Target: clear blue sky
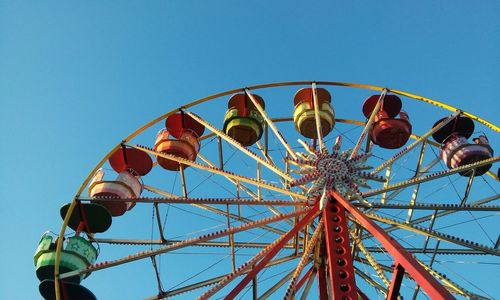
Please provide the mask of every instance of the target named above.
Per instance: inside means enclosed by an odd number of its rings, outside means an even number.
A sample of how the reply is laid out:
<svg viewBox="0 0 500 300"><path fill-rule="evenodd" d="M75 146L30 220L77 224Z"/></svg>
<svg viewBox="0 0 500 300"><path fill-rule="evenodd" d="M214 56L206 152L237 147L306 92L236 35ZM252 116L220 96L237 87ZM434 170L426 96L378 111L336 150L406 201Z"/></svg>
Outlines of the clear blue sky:
<svg viewBox="0 0 500 300"><path fill-rule="evenodd" d="M0 276L0 299L37 299L38 293L32 258L40 236L47 228L58 232L61 222L58 213L59 207L71 199L82 180L101 157L126 135L151 119L181 104L216 92L259 83L298 80L324 80L368 83L402 89L445 101L499 124L498 83L500 79L500 3L496 1L420 1L403 4L399 1L362 1L352 4L341 1L133 1L0 1L0 127L2 139L0 150L1 179L0 184L0 228L4 238L0 252L1 264L4 270ZM500 296L499 287L491 287L489 292Z"/></svg>

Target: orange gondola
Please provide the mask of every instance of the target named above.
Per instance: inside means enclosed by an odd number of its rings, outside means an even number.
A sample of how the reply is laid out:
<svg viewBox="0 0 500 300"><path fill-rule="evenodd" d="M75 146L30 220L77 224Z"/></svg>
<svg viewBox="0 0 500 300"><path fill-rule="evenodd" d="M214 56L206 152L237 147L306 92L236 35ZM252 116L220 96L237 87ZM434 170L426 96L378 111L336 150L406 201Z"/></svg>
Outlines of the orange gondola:
<svg viewBox="0 0 500 300"><path fill-rule="evenodd" d="M181 112L169 116L166 121L166 129L161 129L157 136L154 148L155 151L179 157L193 161L196 159L200 146L198 139L204 132L204 126L188 115ZM185 168L188 166L182 165L173 160L157 156L158 164L165 169L174 171L179 170L180 167ZM169 138L171 137L176 139Z"/></svg>

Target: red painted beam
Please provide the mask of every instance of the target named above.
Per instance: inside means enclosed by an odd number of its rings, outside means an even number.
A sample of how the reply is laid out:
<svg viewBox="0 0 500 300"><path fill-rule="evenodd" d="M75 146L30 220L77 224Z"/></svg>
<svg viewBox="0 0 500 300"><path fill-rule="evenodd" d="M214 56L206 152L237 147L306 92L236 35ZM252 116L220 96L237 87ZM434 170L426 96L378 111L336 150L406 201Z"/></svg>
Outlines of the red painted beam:
<svg viewBox="0 0 500 300"><path fill-rule="evenodd" d="M370 219L336 191L330 191L332 197L338 201L357 221L381 243L385 250L393 256L395 262L399 263L413 279L417 282L430 298L434 300L455 299L445 287L422 267L415 258L373 221Z"/></svg>
<svg viewBox="0 0 500 300"><path fill-rule="evenodd" d="M345 211L344 207L337 201L329 198L323 210L325 239L326 245L326 251L328 262L328 267L330 282L333 294L329 297L334 300L358 300L351 250Z"/></svg>
<svg viewBox="0 0 500 300"><path fill-rule="evenodd" d="M285 234L281 240L262 258L262 260L253 267L252 271L248 273L244 279L223 299L234 299L249 282L257 275L259 271L263 269L270 260L285 246L288 241L304 227L308 224L317 216L319 209L319 202L317 202L313 208L289 231Z"/></svg>
<svg viewBox="0 0 500 300"><path fill-rule="evenodd" d="M327 284L326 277L326 271L325 267L323 263L321 263L318 269L318 281L319 295L319 299L322 300L328 300Z"/></svg>
<svg viewBox="0 0 500 300"><path fill-rule="evenodd" d="M403 267L400 264L396 263L394 269L393 275L386 299L391 300L397 300L402 281L405 271Z"/></svg>

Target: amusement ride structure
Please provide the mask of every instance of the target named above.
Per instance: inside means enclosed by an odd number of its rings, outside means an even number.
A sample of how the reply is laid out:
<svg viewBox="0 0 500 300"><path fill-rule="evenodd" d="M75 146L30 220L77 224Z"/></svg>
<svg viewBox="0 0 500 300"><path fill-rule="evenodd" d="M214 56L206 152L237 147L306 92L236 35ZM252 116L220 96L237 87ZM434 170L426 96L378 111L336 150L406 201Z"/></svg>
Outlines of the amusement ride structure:
<svg viewBox="0 0 500 300"><path fill-rule="evenodd" d="M85 278L133 264L148 264L155 290L124 286L119 289L140 289L148 299L180 298L325 299L426 299L487 299L492 298L472 276L450 268L441 258L453 256L472 263L479 257L498 262L499 251L498 226L490 226L498 221L498 166L494 166L500 159L493 150L500 128L477 116L440 102L399 90L367 85L336 82L284 82L235 89L209 96L177 108L151 121L124 139L97 163L83 182L72 201L61 208L62 226L59 233L46 232L42 237L34 257L40 292L45 299L96 299L93 293L81 284ZM131 224L144 229L141 239L127 235ZM211 249L211 257L201 259L200 249ZM166 277L171 282L182 281L171 288L164 288ZM167 254L175 254L175 260L160 264ZM114 256L114 248L127 255ZM103 276L111 286L119 284ZM215 256L224 258L213 263Z"/></svg>

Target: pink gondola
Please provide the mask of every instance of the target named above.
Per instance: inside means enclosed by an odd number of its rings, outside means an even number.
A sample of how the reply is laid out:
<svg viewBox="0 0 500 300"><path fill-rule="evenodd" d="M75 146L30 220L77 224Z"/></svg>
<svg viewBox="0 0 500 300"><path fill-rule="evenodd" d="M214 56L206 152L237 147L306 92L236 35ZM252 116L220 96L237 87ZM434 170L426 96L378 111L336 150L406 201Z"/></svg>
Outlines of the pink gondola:
<svg viewBox="0 0 500 300"><path fill-rule="evenodd" d="M96 198L104 198L93 202L103 205L110 212L112 216L120 216L135 206L135 202L119 201L116 199L103 199L106 198L116 198L123 199L140 197L143 187L140 177L149 173L152 168L153 164L151 157L146 153L137 149L133 148L122 147L116 151L110 156L109 161L110 165L118 174L117 179L110 181L103 180L105 172L101 169L95 174L89 187L89 196Z"/></svg>
<svg viewBox="0 0 500 300"><path fill-rule="evenodd" d="M112 216L120 216L135 206L135 202L120 201L116 201L116 199L105 199L108 198L117 198L122 199L139 197L142 192L142 184L138 176L134 176L130 171L124 171L119 173L116 179L111 181L103 180L104 172L101 168L95 175L89 187L89 196L96 198L104 198L101 200L96 200L93 202L103 205L110 212Z"/></svg>
<svg viewBox="0 0 500 300"><path fill-rule="evenodd" d="M475 127L473 122L469 117L461 116L450 122L432 135L437 142L442 144L441 151L441 156L443 160L450 169L473 163L493 157L493 151L486 136L481 135L473 139L474 144L467 141L472 135ZM490 164L475 169L475 176L481 176L490 169L492 165ZM464 171L459 174L464 176L468 176L472 173L469 171ZM434 128L446 118L443 118L434 124Z"/></svg>

